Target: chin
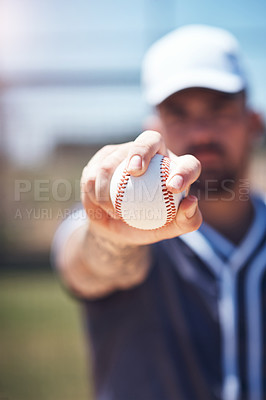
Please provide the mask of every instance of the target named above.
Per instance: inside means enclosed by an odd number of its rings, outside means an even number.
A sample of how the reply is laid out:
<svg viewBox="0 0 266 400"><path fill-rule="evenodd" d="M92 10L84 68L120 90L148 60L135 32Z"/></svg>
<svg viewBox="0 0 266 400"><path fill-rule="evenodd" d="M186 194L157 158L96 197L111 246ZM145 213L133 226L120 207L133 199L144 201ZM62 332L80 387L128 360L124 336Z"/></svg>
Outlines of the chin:
<svg viewBox="0 0 266 400"><path fill-rule="evenodd" d="M206 199L212 200L219 199L222 197L227 198L232 197L234 193L234 189L237 181L236 174L231 171L223 172L216 170L210 170L207 172L203 171L200 177L191 187L191 193L195 195L202 200Z"/></svg>

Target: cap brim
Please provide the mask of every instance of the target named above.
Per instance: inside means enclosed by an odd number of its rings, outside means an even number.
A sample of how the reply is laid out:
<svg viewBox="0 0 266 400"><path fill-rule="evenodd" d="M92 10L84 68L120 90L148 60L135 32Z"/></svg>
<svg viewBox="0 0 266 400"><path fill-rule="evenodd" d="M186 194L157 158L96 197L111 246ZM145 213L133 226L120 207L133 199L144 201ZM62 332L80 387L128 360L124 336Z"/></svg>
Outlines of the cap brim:
<svg viewBox="0 0 266 400"><path fill-rule="evenodd" d="M183 74L177 74L174 78L168 79L148 92L146 92L146 99L149 104L154 106L159 104L175 93L188 88L197 87L215 90L228 93L236 93L242 90L247 86L244 80L241 76L218 71L208 70L210 71L203 70L205 71L190 71Z"/></svg>

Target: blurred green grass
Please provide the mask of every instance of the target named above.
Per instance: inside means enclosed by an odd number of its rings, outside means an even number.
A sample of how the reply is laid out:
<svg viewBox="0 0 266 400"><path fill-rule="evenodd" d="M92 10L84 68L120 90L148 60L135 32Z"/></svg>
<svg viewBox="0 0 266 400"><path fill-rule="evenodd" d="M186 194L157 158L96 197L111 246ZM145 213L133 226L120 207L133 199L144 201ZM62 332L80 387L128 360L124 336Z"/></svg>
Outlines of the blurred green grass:
<svg viewBox="0 0 266 400"><path fill-rule="evenodd" d="M89 378L90 374L88 363L88 352L83 331L79 305L63 291L54 275L48 272L37 273L2 274L0 281L0 399L11 400L85 400L92 399L92 391Z"/></svg>

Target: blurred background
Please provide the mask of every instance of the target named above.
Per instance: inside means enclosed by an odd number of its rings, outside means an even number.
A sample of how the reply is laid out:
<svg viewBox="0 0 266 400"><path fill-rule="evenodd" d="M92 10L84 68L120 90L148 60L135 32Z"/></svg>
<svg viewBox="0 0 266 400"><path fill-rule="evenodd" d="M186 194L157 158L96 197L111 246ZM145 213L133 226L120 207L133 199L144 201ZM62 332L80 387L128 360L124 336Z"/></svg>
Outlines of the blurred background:
<svg viewBox="0 0 266 400"><path fill-rule="evenodd" d="M85 347L79 305L65 294L50 266L49 253L52 238L56 227L79 201L79 180L82 169L97 149L108 143L116 143L133 139L141 132L144 122L150 111L142 99L140 87L140 68L142 57L151 43L174 28L189 23L204 23L229 29L239 40L242 47L250 82L250 102L265 118L266 110L266 18L266 4L264 0L247 1L243 0L216 2L212 0L139 0L131 1L83 0L0 0L0 175L1 179L0 240L0 400L67 400L92 398L90 371L86 361L89 349ZM250 172L250 185L260 191L266 191L266 176L265 145L261 144L253 154Z"/></svg>

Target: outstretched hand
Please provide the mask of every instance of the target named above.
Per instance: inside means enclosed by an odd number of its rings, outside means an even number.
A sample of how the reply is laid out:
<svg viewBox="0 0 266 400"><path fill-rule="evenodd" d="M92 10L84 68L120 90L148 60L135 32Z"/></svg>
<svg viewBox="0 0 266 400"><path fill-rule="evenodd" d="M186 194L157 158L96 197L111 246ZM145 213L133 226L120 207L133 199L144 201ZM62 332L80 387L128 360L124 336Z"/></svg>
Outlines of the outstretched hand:
<svg viewBox="0 0 266 400"><path fill-rule="evenodd" d="M127 171L134 176L140 176L145 173L152 157L157 153L167 156L174 162L176 167L172 169L170 174L166 182L167 189L175 194L189 189L190 185L199 177L201 169L200 163L193 155L185 155L178 157L168 150L162 137L157 131L145 131L137 137L135 141L117 145L108 145L99 150L83 170L81 181L81 196L82 202L90 221L90 229L95 232L119 242L120 244L143 245L174 237L195 230L200 226L202 219L198 204L197 197L189 195L181 201L176 217L171 223L161 228L154 230L140 230L129 226L119 218L114 210L109 194L111 178L116 168L120 162L126 159Z"/></svg>

